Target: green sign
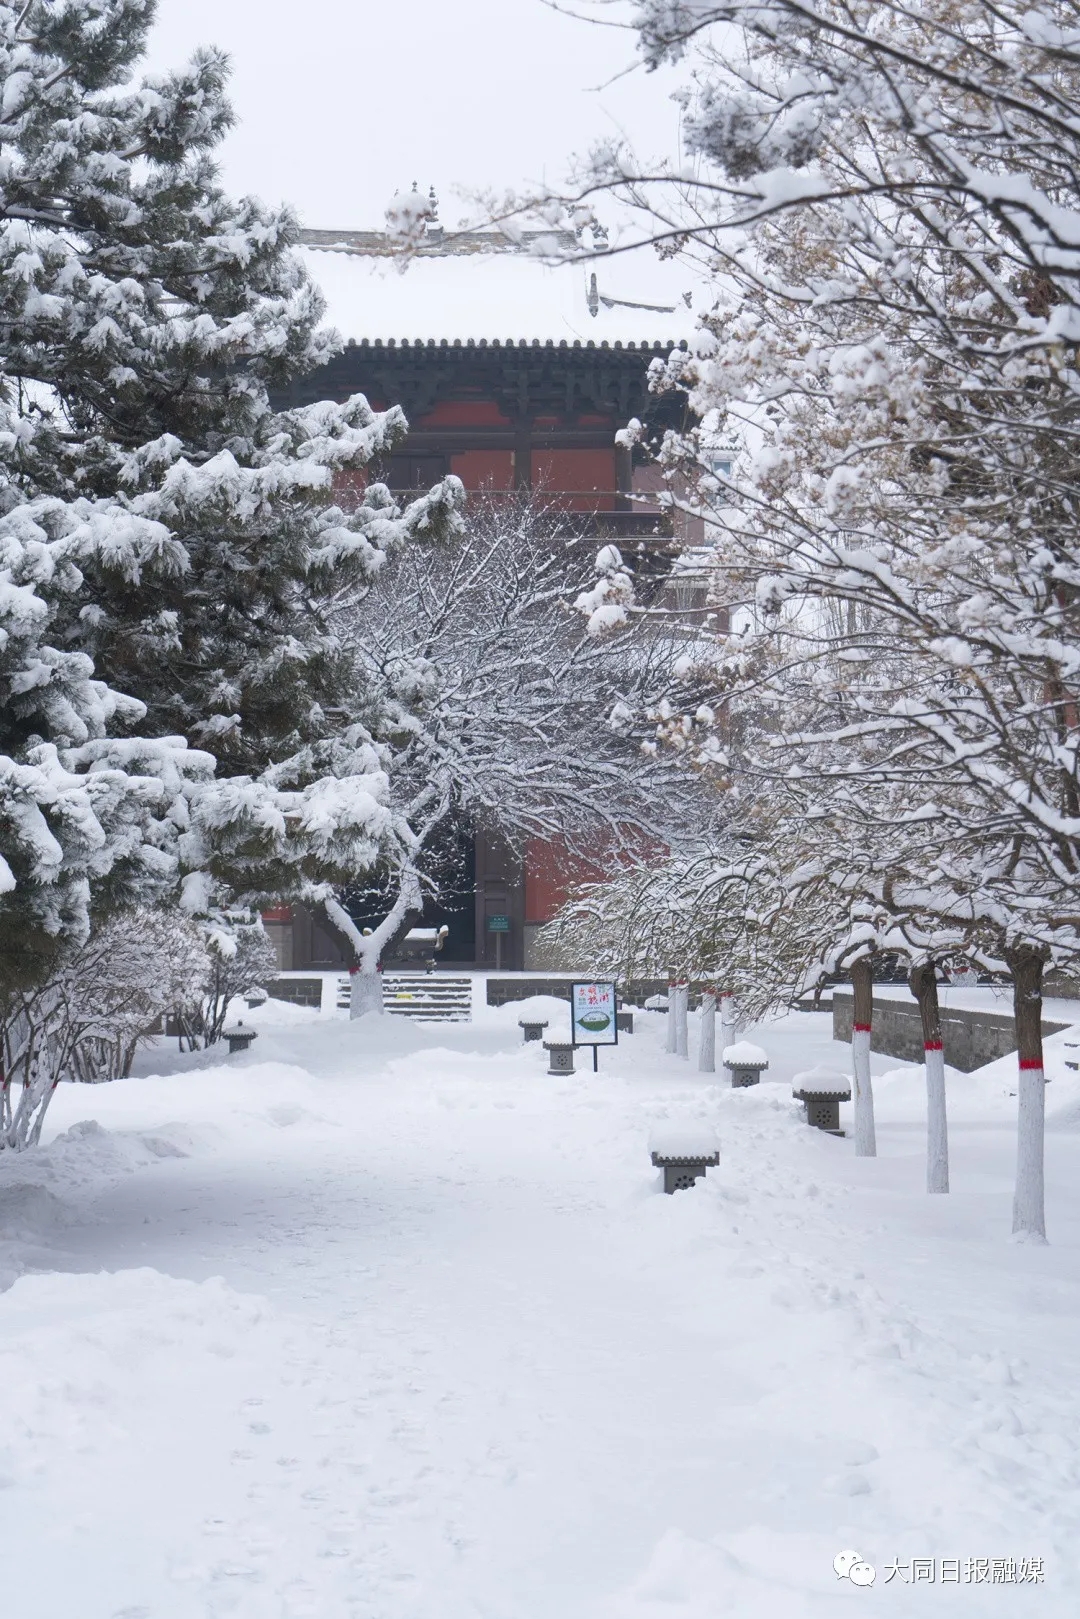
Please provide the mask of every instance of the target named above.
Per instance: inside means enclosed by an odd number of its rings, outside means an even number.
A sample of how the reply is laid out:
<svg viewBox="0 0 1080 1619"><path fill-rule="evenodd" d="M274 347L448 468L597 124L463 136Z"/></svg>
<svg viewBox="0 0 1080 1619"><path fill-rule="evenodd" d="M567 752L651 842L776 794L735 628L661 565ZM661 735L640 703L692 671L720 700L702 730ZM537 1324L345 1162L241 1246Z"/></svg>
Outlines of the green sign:
<svg viewBox="0 0 1080 1619"><path fill-rule="evenodd" d="M492 933L508 933L510 930L510 919L508 915L502 914L497 914L488 916L487 923L488 931Z"/></svg>

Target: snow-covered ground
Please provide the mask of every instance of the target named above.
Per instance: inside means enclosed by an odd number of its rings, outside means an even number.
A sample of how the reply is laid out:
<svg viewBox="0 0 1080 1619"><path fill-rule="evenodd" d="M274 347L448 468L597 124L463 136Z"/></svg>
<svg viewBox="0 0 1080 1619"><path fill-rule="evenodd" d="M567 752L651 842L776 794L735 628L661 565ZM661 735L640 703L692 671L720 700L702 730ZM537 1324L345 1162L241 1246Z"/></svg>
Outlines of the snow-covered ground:
<svg viewBox="0 0 1080 1619"><path fill-rule="evenodd" d="M478 1011L471 1026L346 1019L274 1004L250 1015L261 1036L244 1056L149 1054L142 1077L98 1088L62 1087L43 1150L0 1160L0 1348L2 1619L797 1619L873 1609L890 1615L1071 1616L1080 1611L1080 1393L1080 1077L1061 1066L1062 1034L1049 1042L1048 1248L1009 1245L1014 1063L949 1077L953 1193L923 1194L922 1071L876 1057L880 1158L855 1161L850 1143L806 1128L789 1096L794 1071L849 1062L820 1013L746 1031L772 1061L760 1087L731 1092L662 1049L663 1015L639 1014L638 1033L571 1078L548 1077L541 1047L519 1045L520 1006ZM716 1129L721 1164L692 1190L664 1197L647 1152L652 1132L683 1125ZM833 1573L833 1556L849 1548L877 1569L869 1590Z"/></svg>

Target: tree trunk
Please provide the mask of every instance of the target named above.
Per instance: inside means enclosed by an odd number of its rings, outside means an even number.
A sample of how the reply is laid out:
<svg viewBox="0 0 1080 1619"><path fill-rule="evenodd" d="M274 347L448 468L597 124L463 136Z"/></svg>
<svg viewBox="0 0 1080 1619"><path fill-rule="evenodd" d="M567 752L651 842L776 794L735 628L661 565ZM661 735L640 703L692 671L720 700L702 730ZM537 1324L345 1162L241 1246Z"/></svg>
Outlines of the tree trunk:
<svg viewBox="0 0 1080 1619"><path fill-rule="evenodd" d="M361 1017L369 1013L381 1015L384 1009L383 996L383 980L381 967L377 964L368 970L362 964L350 970L350 992L349 1005L350 1019Z"/></svg>
<svg viewBox="0 0 1080 1619"><path fill-rule="evenodd" d="M679 982L676 986L674 995L675 1015L674 1031L675 1037L675 1055L684 1058L688 1058L688 985L684 982Z"/></svg>
<svg viewBox="0 0 1080 1619"><path fill-rule="evenodd" d="M853 962L850 971L853 993L853 1017L852 1040L854 1139L856 1156L876 1156L876 1140L873 1093L870 1071L870 1056L873 1004L872 958L868 954Z"/></svg>
<svg viewBox="0 0 1080 1619"><path fill-rule="evenodd" d="M20 1098L14 1110L3 1145L16 1151L21 1151L38 1144L47 1111L59 1082L59 1073L54 1077L44 1061L34 1061L23 1081Z"/></svg>
<svg viewBox="0 0 1080 1619"><path fill-rule="evenodd" d="M717 998L715 990L708 990L703 995L700 1014L698 1068L700 1072L715 1073L716 1035L716 1008Z"/></svg>
<svg viewBox="0 0 1080 1619"><path fill-rule="evenodd" d="M1013 1241L1045 1243L1044 1172L1045 1077L1043 1063L1041 1020L1044 959L1036 947L1020 944L1004 953L1013 978L1014 1018L1019 1066L1017 1160L1012 1227Z"/></svg>
<svg viewBox="0 0 1080 1619"><path fill-rule="evenodd" d="M0 1089L0 1150L23 1151L38 1144L46 1115L60 1078L71 1060L71 1049L58 1040L46 993L44 1007L41 997L30 995L22 1009L12 1011L6 1020L4 1042L7 1058ZM17 1102L12 1095L13 1070L20 1087ZM51 1012L57 1011L54 1001Z"/></svg>
<svg viewBox="0 0 1080 1619"><path fill-rule="evenodd" d="M665 1049L668 1054L675 1054L677 1050L678 985L675 980L673 971L669 970L668 977L667 1000L667 1023Z"/></svg>
<svg viewBox="0 0 1080 1619"><path fill-rule="evenodd" d="M943 1049L935 965L931 962L925 962L911 968L908 984L919 1005L923 1035L928 1107L927 1162L927 1192L932 1193L947 1193L949 1189L947 1121Z"/></svg>
<svg viewBox="0 0 1080 1619"><path fill-rule="evenodd" d="M719 1002L721 1033L721 1044L722 1050L734 1042L734 1037L736 1030L734 999L730 991L720 991Z"/></svg>
<svg viewBox="0 0 1080 1619"><path fill-rule="evenodd" d="M418 881L410 868L402 873L398 894L390 911L375 929L365 933L358 928L342 905L331 896L321 895L321 904L328 921L351 945L357 963L350 973L350 1019L358 1018L370 1013L381 1014L383 1010L383 989L381 967L381 955L387 944L402 927L411 913L418 913L422 908L422 898Z"/></svg>

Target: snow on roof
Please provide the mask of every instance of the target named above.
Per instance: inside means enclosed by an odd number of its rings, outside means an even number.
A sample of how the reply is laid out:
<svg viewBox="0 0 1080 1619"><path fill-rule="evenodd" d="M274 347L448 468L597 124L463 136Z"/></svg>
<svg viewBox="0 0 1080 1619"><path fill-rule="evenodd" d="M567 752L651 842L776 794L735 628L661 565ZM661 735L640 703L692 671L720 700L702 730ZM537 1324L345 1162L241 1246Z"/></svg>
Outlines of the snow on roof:
<svg viewBox="0 0 1080 1619"><path fill-rule="evenodd" d="M691 1121L675 1121L659 1124L652 1129L649 1140L649 1151L663 1157L682 1158L709 1157L718 1153L719 1145L715 1129L708 1124Z"/></svg>
<svg viewBox="0 0 1080 1619"><path fill-rule="evenodd" d="M348 233L307 232L308 243L314 236L340 241L340 246L307 245L297 249L328 301L327 321L347 340L438 340L568 341L673 345L692 335L696 324L691 303L701 286L686 265L672 260L662 261L649 249L581 263L547 264L527 253L498 250L417 257L402 271L391 258L361 250L344 240Z"/></svg>
<svg viewBox="0 0 1080 1619"><path fill-rule="evenodd" d="M726 1065L737 1066L755 1066L768 1067L767 1053L759 1046L749 1041L741 1041L724 1048L721 1061Z"/></svg>
<svg viewBox="0 0 1080 1619"><path fill-rule="evenodd" d="M796 1074L793 1079L793 1094L798 1096L800 1092L812 1095L850 1097L851 1082L848 1077L838 1071L819 1065L812 1069Z"/></svg>

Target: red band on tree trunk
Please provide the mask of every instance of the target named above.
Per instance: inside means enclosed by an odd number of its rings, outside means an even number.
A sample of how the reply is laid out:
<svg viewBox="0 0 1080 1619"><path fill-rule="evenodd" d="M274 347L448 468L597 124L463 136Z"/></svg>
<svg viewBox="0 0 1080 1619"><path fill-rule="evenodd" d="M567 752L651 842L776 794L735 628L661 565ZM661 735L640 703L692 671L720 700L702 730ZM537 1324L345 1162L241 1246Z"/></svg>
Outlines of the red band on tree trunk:
<svg viewBox="0 0 1080 1619"><path fill-rule="evenodd" d="M1020 1059L1019 1064L1020 1070L1041 1070L1044 1065L1042 1059Z"/></svg>
<svg viewBox="0 0 1080 1619"><path fill-rule="evenodd" d="M868 1023L855 1023L853 1026L853 1032L872 1032L872 1026Z"/></svg>
<svg viewBox="0 0 1080 1619"><path fill-rule="evenodd" d="M940 1041L929 1041L924 1043L924 1051L939 1051L943 1049L943 1043Z"/></svg>

